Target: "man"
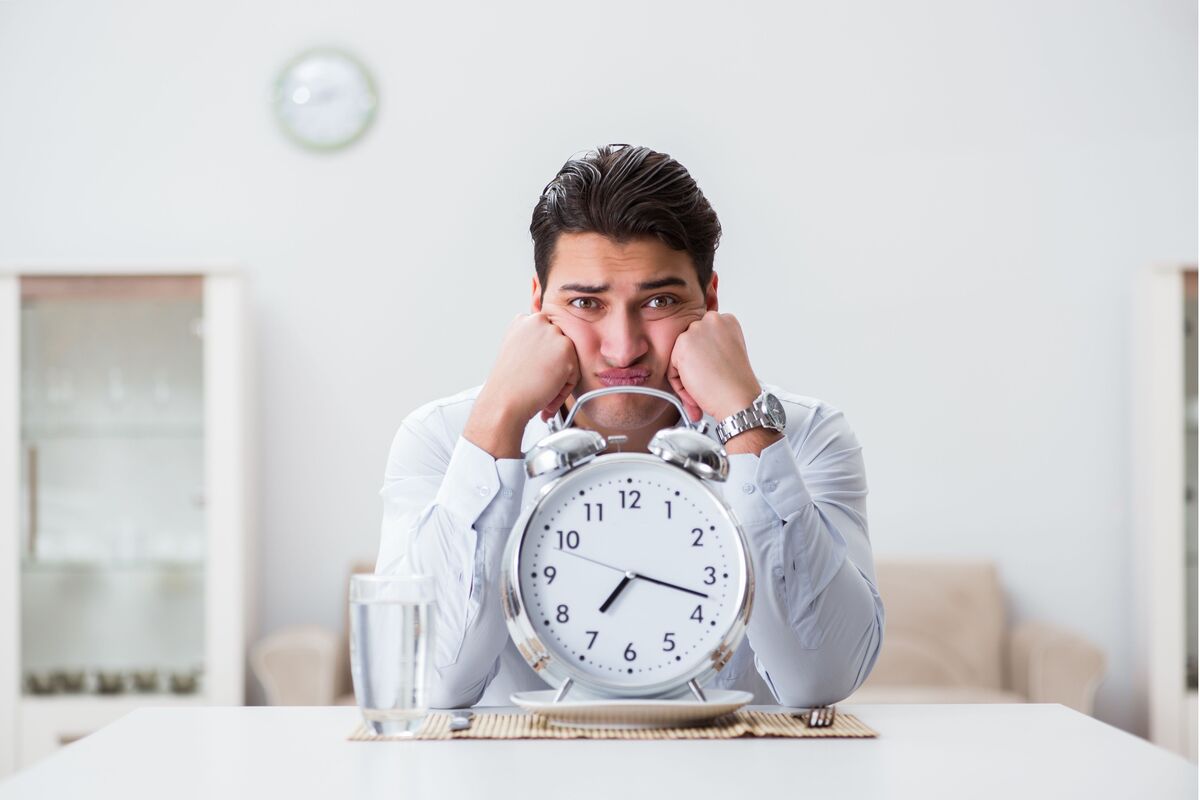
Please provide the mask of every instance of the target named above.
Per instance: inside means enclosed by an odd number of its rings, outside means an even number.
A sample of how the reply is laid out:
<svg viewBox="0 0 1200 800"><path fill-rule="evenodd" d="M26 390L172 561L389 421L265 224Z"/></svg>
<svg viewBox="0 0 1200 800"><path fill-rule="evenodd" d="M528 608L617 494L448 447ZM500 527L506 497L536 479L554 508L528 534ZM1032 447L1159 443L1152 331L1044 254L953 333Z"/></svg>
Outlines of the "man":
<svg viewBox="0 0 1200 800"><path fill-rule="evenodd" d="M757 583L747 636L714 683L721 688L747 688L761 701L806 707L841 701L864 681L878 656L885 614L876 589L865 507L867 490L860 445L840 412L825 403L758 383L736 318L718 312L718 278L712 267L721 229L717 216L685 168L668 156L643 147L609 144L567 162L539 198L531 223L535 266L530 314L517 316L506 333L493 369L483 385L424 406L404 419L392 445L381 494L385 507L377 572L402 570L410 552L417 570L434 576L437 594L433 706L504 705L513 691L547 688L508 640L499 591L500 559L510 530L536 486L524 477L522 454L549 432L547 419L572 407L577 396L602 386L635 385L674 391L692 420L707 419L709 434L723 441L730 460L730 477L721 490L747 536ZM589 402L574 418L581 427L628 437L624 451L644 451L654 432L678 422L678 411L655 397L615 393ZM761 412L765 393L776 396L787 415L782 432Z"/></svg>

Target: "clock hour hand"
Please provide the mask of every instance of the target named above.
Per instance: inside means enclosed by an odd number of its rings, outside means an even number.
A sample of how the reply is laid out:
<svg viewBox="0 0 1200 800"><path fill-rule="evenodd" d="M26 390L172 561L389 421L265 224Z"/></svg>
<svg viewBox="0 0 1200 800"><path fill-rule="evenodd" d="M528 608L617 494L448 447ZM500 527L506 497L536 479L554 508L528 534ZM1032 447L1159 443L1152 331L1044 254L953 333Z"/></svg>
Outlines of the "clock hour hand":
<svg viewBox="0 0 1200 800"><path fill-rule="evenodd" d="M708 598L707 594L653 578L637 573L636 577L643 580L704 598Z"/></svg>
<svg viewBox="0 0 1200 800"><path fill-rule="evenodd" d="M622 591L634 578L639 577L635 573L627 572L614 590L602 604L599 609L600 613L604 613L611 605Z"/></svg>

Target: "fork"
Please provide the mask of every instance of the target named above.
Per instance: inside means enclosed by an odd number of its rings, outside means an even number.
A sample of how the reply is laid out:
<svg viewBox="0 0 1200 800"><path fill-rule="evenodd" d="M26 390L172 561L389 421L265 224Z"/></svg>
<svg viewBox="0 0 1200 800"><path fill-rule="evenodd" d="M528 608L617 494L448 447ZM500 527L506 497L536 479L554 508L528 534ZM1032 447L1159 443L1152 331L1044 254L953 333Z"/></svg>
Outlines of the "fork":
<svg viewBox="0 0 1200 800"><path fill-rule="evenodd" d="M836 710L835 706L830 705L828 706L817 706L810 709L806 714L802 711L799 715L809 728L821 728L830 727L834 722L836 715Z"/></svg>

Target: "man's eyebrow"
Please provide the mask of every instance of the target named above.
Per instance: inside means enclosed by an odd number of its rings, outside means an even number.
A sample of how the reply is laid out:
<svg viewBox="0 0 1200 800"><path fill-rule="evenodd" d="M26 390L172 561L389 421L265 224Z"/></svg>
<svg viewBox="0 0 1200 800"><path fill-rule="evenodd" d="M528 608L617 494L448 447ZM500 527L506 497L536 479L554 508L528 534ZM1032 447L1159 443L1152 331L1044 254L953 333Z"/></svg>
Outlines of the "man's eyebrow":
<svg viewBox="0 0 1200 800"><path fill-rule="evenodd" d="M651 281L646 281L638 284L637 291L648 291L673 286L686 287L687 283L679 277L668 277ZM559 291L576 292L587 294L601 294L609 290L609 284L591 285L576 283L567 283L558 287Z"/></svg>
<svg viewBox="0 0 1200 800"><path fill-rule="evenodd" d="M607 284L595 285L588 285L576 283L568 283L558 287L559 291L578 292L588 294L600 294L608 291L609 287Z"/></svg>
<svg viewBox="0 0 1200 800"><path fill-rule="evenodd" d="M646 291L673 286L683 287L686 288L687 284L684 280L678 277L668 277L652 281L643 282L638 285L638 291Z"/></svg>

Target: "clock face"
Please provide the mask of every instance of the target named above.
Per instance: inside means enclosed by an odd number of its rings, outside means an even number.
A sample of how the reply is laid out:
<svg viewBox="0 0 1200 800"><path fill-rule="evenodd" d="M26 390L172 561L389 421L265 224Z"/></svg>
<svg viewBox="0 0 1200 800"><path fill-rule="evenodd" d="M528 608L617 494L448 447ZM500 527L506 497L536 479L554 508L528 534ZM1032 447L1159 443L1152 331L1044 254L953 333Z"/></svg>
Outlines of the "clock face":
<svg viewBox="0 0 1200 800"><path fill-rule="evenodd" d="M545 648L579 680L613 691L682 684L712 663L712 655L739 621L746 590L746 558L739 531L725 507L697 478L650 455L605 455L563 478L541 499L525 526L517 562L521 595L528 621Z"/></svg>
<svg viewBox="0 0 1200 800"><path fill-rule="evenodd" d="M377 105L377 94L373 83L365 68L349 55L335 50L314 50L300 56L285 68L277 83L274 98L275 111L283 128L293 139L310 148L321 150L335 149L348 145L363 134L374 117Z"/></svg>

